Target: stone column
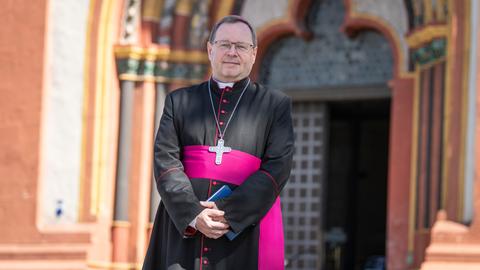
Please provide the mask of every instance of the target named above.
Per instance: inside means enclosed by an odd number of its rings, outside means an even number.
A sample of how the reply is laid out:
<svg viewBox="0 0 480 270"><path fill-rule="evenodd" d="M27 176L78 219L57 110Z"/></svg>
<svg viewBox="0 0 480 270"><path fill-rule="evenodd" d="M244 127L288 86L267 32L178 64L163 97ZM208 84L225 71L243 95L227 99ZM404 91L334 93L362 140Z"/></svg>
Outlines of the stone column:
<svg viewBox="0 0 480 270"><path fill-rule="evenodd" d="M164 84L160 83L156 85L156 100L155 117L154 132L153 136L155 137L157 133L161 117L163 113L164 103L167 90ZM160 197L156 187L155 179L153 175L153 170L152 173L152 181L150 202L150 217L149 219L150 223L153 223L155 218L156 212L160 201Z"/></svg>
<svg viewBox="0 0 480 270"><path fill-rule="evenodd" d="M414 81L410 78L396 78L390 82L392 91L390 141L388 188L387 239L387 269L398 270L403 269L407 269L409 234L410 180L410 173L412 133L412 114L414 91Z"/></svg>
<svg viewBox="0 0 480 270"><path fill-rule="evenodd" d="M425 261L421 264L421 270L452 270L456 269L469 270L480 269L480 173L480 118L476 109L474 119L474 125L473 129L475 133L472 144L473 146L472 167L473 181L472 185L473 191L473 220L469 226L448 220L449 218L454 220L457 218L448 216L446 211L442 210L438 213L436 221L431 231L431 242L426 251ZM470 72L476 78L470 82L475 89L475 104L471 104L477 108L480 103L480 80L479 57L469 59L474 62L469 68L474 68L476 72ZM476 50L476 56L480 50L480 35L479 22L472 22L471 41L475 40L471 45L471 50ZM471 14L478 19L480 12L480 6L472 0L471 5ZM458 1L458 4L463 4L463 1ZM465 70L462 72L469 72Z"/></svg>
<svg viewBox="0 0 480 270"><path fill-rule="evenodd" d="M112 226L113 257L112 258L114 262L128 262L128 250L130 223L129 216L129 189L130 161L132 145L132 131L133 121L134 99L135 83L132 81L121 81L120 121L119 130L118 151L117 172L115 188L114 220Z"/></svg>

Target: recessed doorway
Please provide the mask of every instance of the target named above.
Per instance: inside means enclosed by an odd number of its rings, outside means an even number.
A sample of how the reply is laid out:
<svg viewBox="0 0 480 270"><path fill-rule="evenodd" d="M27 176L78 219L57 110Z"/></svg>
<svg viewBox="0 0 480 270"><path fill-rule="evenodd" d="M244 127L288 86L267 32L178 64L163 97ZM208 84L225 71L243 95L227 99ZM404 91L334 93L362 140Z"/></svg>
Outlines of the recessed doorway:
<svg viewBox="0 0 480 270"><path fill-rule="evenodd" d="M327 176L325 181L324 220L324 233L325 269L334 270L345 270L382 269L385 260L386 246L388 159L390 115L390 99L376 99L374 100L346 101L328 102L329 130L328 151L326 165Z"/></svg>

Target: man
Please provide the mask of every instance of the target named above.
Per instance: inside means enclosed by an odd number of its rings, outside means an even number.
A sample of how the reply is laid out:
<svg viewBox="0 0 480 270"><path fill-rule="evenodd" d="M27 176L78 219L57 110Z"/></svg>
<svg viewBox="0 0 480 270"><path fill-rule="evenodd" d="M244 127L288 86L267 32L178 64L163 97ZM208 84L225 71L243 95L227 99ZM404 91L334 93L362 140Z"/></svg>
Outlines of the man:
<svg viewBox="0 0 480 270"><path fill-rule="evenodd" d="M166 98L164 110L154 147L154 168L157 187L162 199L157 214L148 250L143 267L144 270L211 269L243 270L247 269L272 270L283 269L283 230L279 194L289 177L293 150L293 136L290 98L278 91L269 90L258 84L251 82L248 76L254 63L257 50L256 34L250 24L239 16L226 16L213 27L207 46L212 72L210 80L201 84L177 90L169 94ZM230 196L213 202L205 201L225 184L233 190ZM234 239L227 238L229 232L236 235Z"/></svg>

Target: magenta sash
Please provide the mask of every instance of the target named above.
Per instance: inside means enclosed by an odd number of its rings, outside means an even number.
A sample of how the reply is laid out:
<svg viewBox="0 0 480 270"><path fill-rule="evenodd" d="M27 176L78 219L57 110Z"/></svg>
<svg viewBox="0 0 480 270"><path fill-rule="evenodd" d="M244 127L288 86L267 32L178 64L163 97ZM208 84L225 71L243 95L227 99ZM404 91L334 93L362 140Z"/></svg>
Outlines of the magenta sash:
<svg viewBox="0 0 480 270"><path fill-rule="evenodd" d="M239 185L254 172L260 168L261 161L259 158L244 152L236 150L223 154L221 165L215 165L215 160L216 154L208 151L209 146L185 146L184 149L182 162L186 173L190 178L200 178L220 180L232 184Z"/></svg>
<svg viewBox="0 0 480 270"><path fill-rule="evenodd" d="M236 150L223 154L221 165L215 165L215 154L208 151L209 146L185 146L183 149L183 161L184 171L190 179L200 178L207 179L213 179L236 185L240 185L252 174L260 168L261 162L259 158L247 153ZM284 241L280 198L277 198L271 209L263 218L260 223L258 266L259 270L284 270Z"/></svg>

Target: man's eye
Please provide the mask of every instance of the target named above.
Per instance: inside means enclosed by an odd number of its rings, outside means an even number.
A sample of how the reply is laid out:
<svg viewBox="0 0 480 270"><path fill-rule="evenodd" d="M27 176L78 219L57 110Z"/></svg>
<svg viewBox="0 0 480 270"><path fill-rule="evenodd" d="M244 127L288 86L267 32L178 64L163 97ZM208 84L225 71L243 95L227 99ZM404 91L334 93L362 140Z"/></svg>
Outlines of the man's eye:
<svg viewBox="0 0 480 270"><path fill-rule="evenodd" d="M231 46L231 44L229 43L220 43L220 47L225 49L229 49Z"/></svg>
<svg viewBox="0 0 480 270"><path fill-rule="evenodd" d="M238 44L237 43L236 48L240 50L245 51L248 49L248 46L244 44Z"/></svg>

